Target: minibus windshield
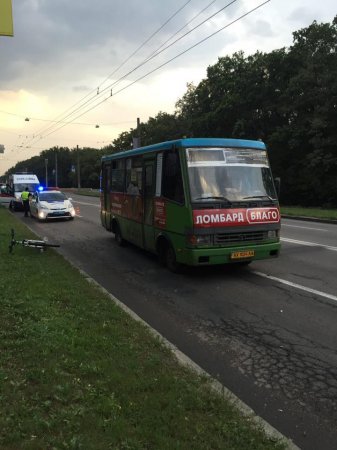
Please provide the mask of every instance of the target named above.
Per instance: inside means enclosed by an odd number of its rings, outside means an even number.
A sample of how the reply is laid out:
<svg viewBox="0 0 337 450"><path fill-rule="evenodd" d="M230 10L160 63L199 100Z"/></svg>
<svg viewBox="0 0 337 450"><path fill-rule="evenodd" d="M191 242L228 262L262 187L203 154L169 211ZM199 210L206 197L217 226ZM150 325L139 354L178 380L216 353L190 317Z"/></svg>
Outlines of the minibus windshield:
<svg viewBox="0 0 337 450"><path fill-rule="evenodd" d="M266 151L262 150L235 148L187 148L186 150L191 200L193 202L197 201L218 202L222 200L228 203L242 201L247 201L247 199L272 200L276 200L276 195Z"/></svg>

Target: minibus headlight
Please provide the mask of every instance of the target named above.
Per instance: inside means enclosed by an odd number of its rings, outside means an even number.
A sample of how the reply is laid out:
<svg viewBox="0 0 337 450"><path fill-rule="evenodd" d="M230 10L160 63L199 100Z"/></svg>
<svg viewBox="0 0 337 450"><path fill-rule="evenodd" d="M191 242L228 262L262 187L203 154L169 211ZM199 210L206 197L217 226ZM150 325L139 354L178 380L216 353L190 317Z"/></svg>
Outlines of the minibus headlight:
<svg viewBox="0 0 337 450"><path fill-rule="evenodd" d="M188 243L194 245L210 245L212 241L212 236L210 235L192 235L188 236Z"/></svg>

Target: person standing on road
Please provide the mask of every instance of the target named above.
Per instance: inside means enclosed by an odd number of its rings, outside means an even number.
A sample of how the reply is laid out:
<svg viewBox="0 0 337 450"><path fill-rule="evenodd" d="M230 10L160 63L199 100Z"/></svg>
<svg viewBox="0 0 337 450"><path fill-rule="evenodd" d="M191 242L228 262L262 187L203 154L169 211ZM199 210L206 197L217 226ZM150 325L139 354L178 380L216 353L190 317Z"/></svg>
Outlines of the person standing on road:
<svg viewBox="0 0 337 450"><path fill-rule="evenodd" d="M28 213L30 212L30 207L29 200L30 194L28 186L27 188L26 186L25 191L22 192L21 197L23 204L24 212L24 216L27 217L28 217Z"/></svg>

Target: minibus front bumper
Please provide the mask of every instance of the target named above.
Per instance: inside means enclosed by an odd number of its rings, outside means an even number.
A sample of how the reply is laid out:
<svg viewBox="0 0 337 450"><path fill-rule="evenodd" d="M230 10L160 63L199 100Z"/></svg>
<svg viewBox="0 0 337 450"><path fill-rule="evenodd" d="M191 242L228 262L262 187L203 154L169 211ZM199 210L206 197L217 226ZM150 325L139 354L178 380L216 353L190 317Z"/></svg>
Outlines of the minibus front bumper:
<svg viewBox="0 0 337 450"><path fill-rule="evenodd" d="M176 256L177 257L177 261L183 264L195 266L239 263L272 258L276 258L279 254L281 245L280 242L275 242L271 243L266 243L258 245L254 244L250 245L230 247L204 248L190 248L178 249Z"/></svg>

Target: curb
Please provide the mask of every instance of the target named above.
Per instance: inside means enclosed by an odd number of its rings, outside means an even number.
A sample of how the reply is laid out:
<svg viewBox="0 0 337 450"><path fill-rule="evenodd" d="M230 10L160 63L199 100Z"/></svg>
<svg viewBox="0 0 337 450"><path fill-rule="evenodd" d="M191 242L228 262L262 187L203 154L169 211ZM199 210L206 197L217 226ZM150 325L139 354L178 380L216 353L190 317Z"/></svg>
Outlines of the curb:
<svg viewBox="0 0 337 450"><path fill-rule="evenodd" d="M210 383L210 387L219 395L232 403L241 412L243 416L250 418L252 422L263 430L266 435L271 438L280 441L286 445L287 450L301 450L292 441L292 440L286 437L275 428L259 416L256 415L253 409L252 409L241 400L237 396L209 374L162 335L127 306L107 290L83 270L75 266L71 261L67 260L70 264L78 270L88 283L92 284L109 297L112 301L132 318L146 327L155 338L159 339L161 343L170 350L182 365L190 369L199 375L207 377Z"/></svg>
<svg viewBox="0 0 337 450"><path fill-rule="evenodd" d="M243 416L248 417L256 425L261 428L268 437L280 441L286 445L287 450L301 450L288 438L287 438L271 425L262 418L256 415L253 409L252 409L242 401L232 392L209 374L175 346L133 311L118 299L84 271L75 266L73 263L67 260L72 266L76 268L89 283L94 285L106 295L119 307L131 317L138 322L144 325L155 338L159 339L161 343L169 349L174 355L180 364L190 369L199 375L207 377L210 383L210 387L219 395L229 401L241 412Z"/></svg>
<svg viewBox="0 0 337 450"><path fill-rule="evenodd" d="M324 223L333 224L337 225L337 220L333 219L316 218L312 217L302 216L295 216L287 214L281 214L281 218L291 219L296 220L306 221Z"/></svg>
<svg viewBox="0 0 337 450"><path fill-rule="evenodd" d="M71 266L78 270L87 282L95 286L106 295L119 307L131 317L138 322L145 326L153 336L158 339L161 343L173 353L179 363L193 371L197 374L206 377L209 381L211 389L220 396L227 400L240 411L242 415L248 418L270 438L279 441L285 445L287 450L300 450L300 448L293 443L293 441L285 436L261 417L256 414L253 409L241 400L231 391L214 378L174 345L127 306L119 300L83 270L78 267L64 255L55 249ZM35 234L37 233L26 224L25 225Z"/></svg>

